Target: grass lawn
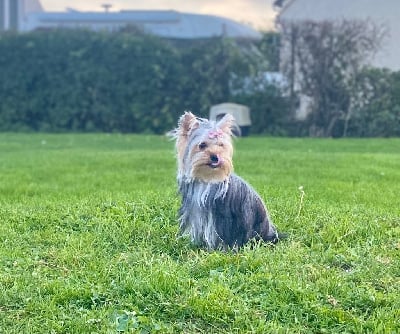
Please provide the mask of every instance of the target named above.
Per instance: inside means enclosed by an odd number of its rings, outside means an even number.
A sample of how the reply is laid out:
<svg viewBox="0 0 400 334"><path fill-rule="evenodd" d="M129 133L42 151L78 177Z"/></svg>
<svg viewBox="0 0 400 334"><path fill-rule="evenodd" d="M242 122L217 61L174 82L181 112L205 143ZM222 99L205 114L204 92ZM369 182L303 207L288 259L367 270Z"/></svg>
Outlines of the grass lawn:
<svg viewBox="0 0 400 334"><path fill-rule="evenodd" d="M235 140L235 171L253 185L267 204L272 218L280 230L290 234L290 238L274 247L261 244L251 249L247 247L237 253L209 252L192 247L186 238L176 238L179 199L176 193L173 143L162 137L111 134L76 135L24 134L0 134L0 333L308 333L400 333L400 139L326 140L314 139L247 138Z"/></svg>

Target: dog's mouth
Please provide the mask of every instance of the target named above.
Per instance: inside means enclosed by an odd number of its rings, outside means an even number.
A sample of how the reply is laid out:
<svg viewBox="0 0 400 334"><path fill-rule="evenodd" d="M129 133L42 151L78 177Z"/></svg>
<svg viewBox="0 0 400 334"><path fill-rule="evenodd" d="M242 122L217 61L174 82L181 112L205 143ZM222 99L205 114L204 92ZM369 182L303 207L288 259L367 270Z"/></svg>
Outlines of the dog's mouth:
<svg viewBox="0 0 400 334"><path fill-rule="evenodd" d="M213 169L219 168L220 166L220 164L218 163L209 163L208 166Z"/></svg>
<svg viewBox="0 0 400 334"><path fill-rule="evenodd" d="M217 155L211 155L210 157L210 161L207 165L213 169L219 168L223 164L223 160Z"/></svg>

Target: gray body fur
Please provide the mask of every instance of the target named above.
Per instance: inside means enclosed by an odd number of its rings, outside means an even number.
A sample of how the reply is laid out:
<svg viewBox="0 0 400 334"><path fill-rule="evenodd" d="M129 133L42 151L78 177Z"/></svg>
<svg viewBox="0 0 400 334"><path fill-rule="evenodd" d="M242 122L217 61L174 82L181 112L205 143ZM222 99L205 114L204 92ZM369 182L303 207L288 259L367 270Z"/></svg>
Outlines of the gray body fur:
<svg viewBox="0 0 400 334"><path fill-rule="evenodd" d="M262 240L274 243L278 241L278 235L276 229L269 219L267 211L261 199L251 186L233 172L226 181L215 183L208 183L196 180L179 180L179 189L182 196L182 204L180 210L180 230L182 234L189 234L193 242L200 246L205 246L210 249L225 248L227 246L231 248L240 247L250 240Z"/></svg>

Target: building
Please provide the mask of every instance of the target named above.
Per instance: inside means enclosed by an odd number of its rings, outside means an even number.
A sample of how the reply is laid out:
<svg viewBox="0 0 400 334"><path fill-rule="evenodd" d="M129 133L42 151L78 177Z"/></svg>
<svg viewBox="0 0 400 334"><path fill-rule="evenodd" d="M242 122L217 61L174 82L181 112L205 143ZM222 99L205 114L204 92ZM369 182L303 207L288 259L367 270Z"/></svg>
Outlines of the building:
<svg viewBox="0 0 400 334"><path fill-rule="evenodd" d="M19 31L24 30L25 24L28 17L31 13L35 13L42 12L43 8L38 0L0 0L0 31L10 30Z"/></svg>
<svg viewBox="0 0 400 334"><path fill-rule="evenodd" d="M387 68L393 71L400 71L400 43L397 42L400 35L400 20L398 19L400 11L400 0L385 0L384 2L375 0L275 0L274 4L278 10L278 15L276 21L277 30L282 32L280 53L281 65L295 60L291 47L292 36L290 36L290 29L281 29L285 23L317 22L336 22L357 20L362 21L368 20L385 31L384 35L381 41L380 49L370 58L366 60L368 65L380 68ZM314 101L312 97L302 94L298 94L299 102L295 114L296 119L305 119L311 110ZM301 82L301 77L294 69L288 90L290 94L300 91Z"/></svg>
<svg viewBox="0 0 400 334"><path fill-rule="evenodd" d="M372 61L371 65L378 67L385 67L395 71L400 70L400 44L398 40L400 36L400 22L399 18L400 8L400 0L386 0L384 1L374 0L286 0L276 0L275 5L281 8L277 18L277 26L279 30L279 24L286 21L290 22L313 21L320 22L324 21L349 20L370 20L378 25L383 25L386 29L386 33L381 50L375 56Z"/></svg>
<svg viewBox="0 0 400 334"><path fill-rule="evenodd" d="M134 25L147 32L164 38L183 39L195 39L225 36L237 39L251 39L256 40L261 38L261 33L248 26L223 17L186 13L170 10L151 10L147 11L125 10L117 12L109 11L109 6L104 6L105 12L83 12L71 9L64 12L48 12L44 11L38 0L0 0L0 30L31 31L36 29L67 28L85 28L95 30L117 30L129 25Z"/></svg>

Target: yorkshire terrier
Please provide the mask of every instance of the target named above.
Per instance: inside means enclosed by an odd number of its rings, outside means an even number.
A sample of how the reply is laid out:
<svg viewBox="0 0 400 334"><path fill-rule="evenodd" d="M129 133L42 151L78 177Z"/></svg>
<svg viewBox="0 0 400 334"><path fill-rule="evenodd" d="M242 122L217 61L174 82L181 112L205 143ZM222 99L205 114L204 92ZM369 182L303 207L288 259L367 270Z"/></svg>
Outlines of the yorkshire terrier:
<svg viewBox="0 0 400 334"><path fill-rule="evenodd" d="M182 197L182 203L179 211L180 233L189 235L193 243L201 247L205 247L210 250L221 249L237 249L252 240L260 240L273 243L278 242L279 236L276 228L272 223L265 206L260 197L251 186L233 172L232 155L233 155L232 134L235 124L234 117L227 113L220 121L216 122L197 117L190 112L186 112L179 118L178 127L169 134L176 140L176 149L178 164L178 173L177 177L179 190Z"/></svg>

